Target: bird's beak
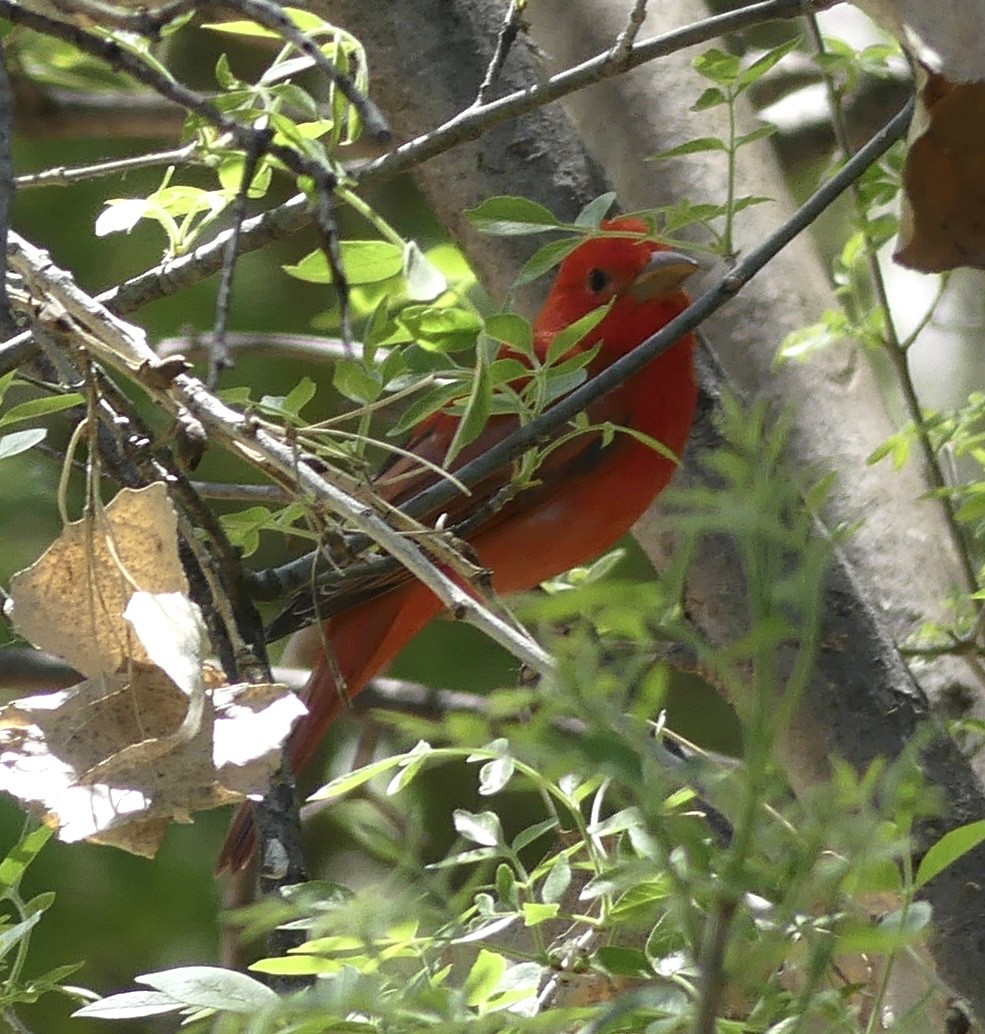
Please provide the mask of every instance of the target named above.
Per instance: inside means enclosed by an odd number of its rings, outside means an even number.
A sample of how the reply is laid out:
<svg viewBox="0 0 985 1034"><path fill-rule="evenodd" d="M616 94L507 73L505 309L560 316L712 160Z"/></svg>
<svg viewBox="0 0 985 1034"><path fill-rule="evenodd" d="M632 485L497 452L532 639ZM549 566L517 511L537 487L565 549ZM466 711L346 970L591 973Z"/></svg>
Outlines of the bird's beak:
<svg viewBox="0 0 985 1034"><path fill-rule="evenodd" d="M684 282L700 268L696 261L680 252L672 251L660 251L653 254L642 271L630 287L628 293L639 301L646 301L667 296L677 291Z"/></svg>

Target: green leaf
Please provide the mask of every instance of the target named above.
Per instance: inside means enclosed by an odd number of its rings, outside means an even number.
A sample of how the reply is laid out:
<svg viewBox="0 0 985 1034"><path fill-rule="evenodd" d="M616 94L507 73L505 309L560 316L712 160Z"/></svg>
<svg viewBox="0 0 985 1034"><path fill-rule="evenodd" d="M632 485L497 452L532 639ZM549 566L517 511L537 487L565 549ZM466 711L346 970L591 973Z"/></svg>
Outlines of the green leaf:
<svg viewBox="0 0 985 1034"><path fill-rule="evenodd" d="M838 933L838 951L888 954L915 941L929 923L932 916L932 907L927 901L915 901L904 909L897 910L882 918L877 924L849 927Z"/></svg>
<svg viewBox="0 0 985 1034"><path fill-rule="evenodd" d="M218 23L203 24L202 28L221 33L257 38L270 38L282 40L281 34L273 29L269 29L252 21L241 20ZM325 32L334 28L317 14L304 9L293 7L284 7L283 12L289 16L297 28L308 35Z"/></svg>
<svg viewBox="0 0 985 1034"><path fill-rule="evenodd" d="M53 834L53 830L46 826L39 826L24 835L0 863L0 889L4 894L17 889L26 870Z"/></svg>
<svg viewBox="0 0 985 1034"><path fill-rule="evenodd" d="M184 1008L183 1003L176 1001L168 995L155 991L133 991L110 996L85 1005L71 1014L74 1017L120 1020L158 1015L178 1011Z"/></svg>
<svg viewBox="0 0 985 1034"><path fill-rule="evenodd" d="M460 452L465 447L476 439L481 434L487 423L491 414L492 392L488 364L483 361L477 365L465 409L459 421L446 455L446 463L450 463Z"/></svg>
<svg viewBox="0 0 985 1034"><path fill-rule="evenodd" d="M487 318L485 322L485 333L492 339L506 344L521 354L528 356L532 354L533 346L533 334L530 322L521 316L513 313L499 313Z"/></svg>
<svg viewBox="0 0 985 1034"><path fill-rule="evenodd" d="M541 888L541 900L546 904L559 903L570 885L572 876L570 864L566 855L562 854L558 856L554 864L548 873Z"/></svg>
<svg viewBox="0 0 985 1034"><path fill-rule="evenodd" d="M423 302L433 301L447 290L448 282L439 269L430 262L415 242L410 241L405 245L403 271L406 284L407 295L412 301Z"/></svg>
<svg viewBox="0 0 985 1034"><path fill-rule="evenodd" d="M552 269L578 247L584 239L580 237L574 237L550 242L539 249L522 267L514 282L515 287L527 285Z"/></svg>
<svg viewBox="0 0 985 1034"><path fill-rule="evenodd" d="M611 208L617 196L615 192L606 192L585 205L574 220L575 225L591 229L597 228Z"/></svg>
<svg viewBox="0 0 985 1034"><path fill-rule="evenodd" d="M379 396L382 388L381 379L378 372L359 360L353 359L340 359L335 362L333 377L333 386L343 396L359 404L374 402Z"/></svg>
<svg viewBox="0 0 985 1034"><path fill-rule="evenodd" d="M462 398L463 392L463 384L456 383L440 384L435 387L410 404L393 427L388 432L388 437L399 437L403 435L433 413L441 409L449 403Z"/></svg>
<svg viewBox="0 0 985 1034"><path fill-rule="evenodd" d="M727 153L728 147L723 141L715 137L703 137L691 140L677 146L649 155L647 160L660 160L690 154L714 151Z"/></svg>
<svg viewBox="0 0 985 1034"><path fill-rule="evenodd" d="M510 846L515 853L521 851L530 844L556 829L558 825L558 818L551 818L542 821L519 832L514 838Z"/></svg>
<svg viewBox="0 0 985 1034"><path fill-rule="evenodd" d="M54 413L61 413L61 409L69 409L75 405L84 405L86 398L78 392L71 391L61 395L49 395L42 398L32 398L30 401L11 406L0 419L0 427L5 427L23 420L34 420L40 417L47 417Z"/></svg>
<svg viewBox="0 0 985 1034"><path fill-rule="evenodd" d="M472 813L464 809L456 809L453 813L453 820L456 831L464 838L482 846L493 847L503 846L505 843L502 830L498 816L492 812Z"/></svg>
<svg viewBox="0 0 985 1034"><path fill-rule="evenodd" d="M250 971L269 975L305 977L329 975L338 973L346 963L352 964L353 958L343 960L303 954L261 959L249 965Z"/></svg>
<svg viewBox="0 0 985 1034"><path fill-rule="evenodd" d="M0 932L0 960L24 940L41 919L43 912L37 912L26 919L7 927Z"/></svg>
<svg viewBox="0 0 985 1034"><path fill-rule="evenodd" d="M312 802L335 799L344 795L364 784L379 775L387 772L396 767L412 756L412 752L389 757L365 766L331 781L307 799ZM420 741L415 750L422 746L430 750L425 741Z"/></svg>
<svg viewBox="0 0 985 1034"><path fill-rule="evenodd" d="M271 989L242 973L217 967L203 966L190 966L139 976L137 981L163 993L186 1005L221 1010L250 1015L261 1009L278 1004L278 996Z"/></svg>
<svg viewBox="0 0 985 1034"><path fill-rule="evenodd" d="M409 306L398 315L398 320L411 334L418 345L425 349L445 352L461 350L472 346L483 327L482 319L471 310L460 307Z"/></svg>
<svg viewBox="0 0 985 1034"><path fill-rule="evenodd" d="M465 980L463 991L467 1004L472 1007L480 1006L487 1001L497 989L507 969L507 961L503 956L487 949L481 949L475 962Z"/></svg>
<svg viewBox="0 0 985 1034"><path fill-rule="evenodd" d="M45 439L48 431L44 428L33 428L0 436L0 460L12 457L29 450Z"/></svg>
<svg viewBox="0 0 985 1034"><path fill-rule="evenodd" d="M728 103L728 98L724 92L717 87L710 87L704 90L692 106L691 110L695 112L701 112L715 107L724 105Z"/></svg>
<svg viewBox="0 0 985 1034"><path fill-rule="evenodd" d="M481 232L496 236L515 236L546 232L563 226L547 208L527 198L512 196L497 196L483 201L476 209L466 210L465 214Z"/></svg>
<svg viewBox="0 0 985 1034"><path fill-rule="evenodd" d="M723 86L731 86L739 76L741 71L740 58L713 47L693 60L692 66L701 76Z"/></svg>
<svg viewBox="0 0 985 1034"><path fill-rule="evenodd" d="M353 285L376 283L396 277L403 271L403 247L390 242L371 240L347 240L340 243L343 271L348 282ZM324 284L332 282L332 275L324 252L319 249L308 254L296 264L283 266L284 271L295 278L306 282Z"/></svg>
<svg viewBox="0 0 985 1034"><path fill-rule="evenodd" d="M985 820L980 820L964 825L948 832L929 849L920 862L915 878L914 887L918 890L950 865L985 841Z"/></svg>
<svg viewBox="0 0 985 1034"><path fill-rule="evenodd" d="M2 404L7 392L14 382L17 372L15 369L0 377L0 404Z"/></svg>
<svg viewBox="0 0 985 1034"><path fill-rule="evenodd" d="M597 957L602 966L610 973L617 976L636 977L643 975L652 976L652 969L643 950L613 945L602 945L597 952Z"/></svg>
<svg viewBox="0 0 985 1034"><path fill-rule="evenodd" d="M504 756L486 762L479 771L479 794L483 796L489 796L497 794L507 785L515 771L515 762L510 756Z"/></svg>
<svg viewBox="0 0 985 1034"><path fill-rule="evenodd" d="M311 378L304 376L286 396L279 396L263 395L259 403L262 407L283 416L298 417L302 408L313 399L317 391L317 386Z"/></svg>
<svg viewBox="0 0 985 1034"><path fill-rule="evenodd" d="M604 305L598 307L567 326L552 339L548 348L546 361L548 365L552 365L566 355L570 350L583 341L606 317L615 300L611 300Z"/></svg>
<svg viewBox="0 0 985 1034"><path fill-rule="evenodd" d="M778 127L771 123L766 123L745 134L738 136L736 140L736 147L739 148L757 140L773 136L778 131Z"/></svg>
<svg viewBox="0 0 985 1034"><path fill-rule="evenodd" d="M743 91L761 78L781 60L800 45L802 38L798 35L767 52L742 71L737 78L736 85L739 92Z"/></svg>
<svg viewBox="0 0 985 1034"><path fill-rule="evenodd" d="M220 515L220 522L233 544L240 548L244 557L252 556L260 546L260 532L271 525L271 510L265 506L259 505L238 512Z"/></svg>
<svg viewBox="0 0 985 1034"><path fill-rule="evenodd" d="M524 925L529 928L539 925L556 917L560 910L560 905L556 903L548 903L524 902L520 908L524 918Z"/></svg>
<svg viewBox="0 0 985 1034"><path fill-rule="evenodd" d="M495 883L497 894L501 902L513 908L517 907L518 898L515 874L509 865L502 863L496 869Z"/></svg>

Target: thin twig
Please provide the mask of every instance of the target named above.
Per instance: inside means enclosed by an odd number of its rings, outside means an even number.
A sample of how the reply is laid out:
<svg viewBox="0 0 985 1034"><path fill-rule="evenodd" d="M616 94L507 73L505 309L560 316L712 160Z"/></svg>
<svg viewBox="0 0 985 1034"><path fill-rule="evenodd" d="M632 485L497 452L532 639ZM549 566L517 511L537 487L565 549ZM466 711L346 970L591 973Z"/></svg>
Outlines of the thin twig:
<svg viewBox="0 0 985 1034"><path fill-rule="evenodd" d="M221 278L217 294L213 332L209 348L209 362L206 382L210 390L215 390L222 373L233 365L226 341L226 335L235 267L240 253L239 246L243 224L245 220L250 188L257 170L258 163L268 141L257 141L246 150L241 179L233 207L232 216L233 224L226 246Z"/></svg>
<svg viewBox="0 0 985 1034"><path fill-rule="evenodd" d="M496 45L485 75L479 87L474 105L479 108L486 102L487 97L502 69L511 48L517 37L522 26L522 12L525 6L526 0L512 0L497 37Z"/></svg>
<svg viewBox="0 0 985 1034"><path fill-rule="evenodd" d="M19 189L50 186L69 186L79 182L149 168L182 164L192 162L199 149L199 142L193 141L183 147L144 155L73 167L65 166L54 167L37 173L18 175L14 180L14 185Z"/></svg>
<svg viewBox="0 0 985 1034"><path fill-rule="evenodd" d="M635 0L626 26L617 38L610 52L610 59L616 67L624 67L629 60L634 43L645 19L648 0Z"/></svg>

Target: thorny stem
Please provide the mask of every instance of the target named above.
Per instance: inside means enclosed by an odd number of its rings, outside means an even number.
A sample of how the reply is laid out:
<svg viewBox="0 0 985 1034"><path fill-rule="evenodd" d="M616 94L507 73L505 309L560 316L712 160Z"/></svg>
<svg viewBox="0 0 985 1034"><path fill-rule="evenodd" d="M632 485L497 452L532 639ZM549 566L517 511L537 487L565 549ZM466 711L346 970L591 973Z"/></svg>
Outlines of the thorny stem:
<svg viewBox="0 0 985 1034"><path fill-rule="evenodd" d="M884 349L895 369L907 414L913 424L928 478L940 503L948 533L969 593L978 589L977 573L971 558L967 542L956 519L954 505L947 492L948 485L925 423L920 403L910 371L906 344L901 342L897 332L875 244L869 232L866 211L859 186L856 182L850 187L857 219L863 234L870 279L885 323ZM836 142L846 161L854 155L847 130L840 95L830 73L822 66ZM815 13L809 12L806 16L808 31L819 56L825 54L825 45ZM976 601L976 608L982 610L982 601Z"/></svg>

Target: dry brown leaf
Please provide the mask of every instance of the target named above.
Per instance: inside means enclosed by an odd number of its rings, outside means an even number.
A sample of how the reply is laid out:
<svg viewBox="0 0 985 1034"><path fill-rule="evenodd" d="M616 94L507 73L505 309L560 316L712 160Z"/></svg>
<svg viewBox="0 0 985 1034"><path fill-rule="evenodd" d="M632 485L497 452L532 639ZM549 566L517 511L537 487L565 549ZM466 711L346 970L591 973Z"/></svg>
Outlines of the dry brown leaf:
<svg viewBox="0 0 985 1034"><path fill-rule="evenodd" d="M12 617L17 630L37 646L62 657L86 675L119 671L127 660L148 661L149 656L122 615L135 589L155 594L188 593L188 585L177 554L177 518L164 484L156 483L139 490L124 489L97 515L69 524L50 548L29 568L16 574L11 581Z"/></svg>
<svg viewBox="0 0 985 1034"><path fill-rule="evenodd" d="M857 4L900 41L914 63L918 105L908 135L909 147L904 170L899 239L894 258L902 265L925 272L940 272L959 267L985 268L985 51L980 43L985 36L985 0L951 0L929 3L924 0L862 0Z"/></svg>
<svg viewBox="0 0 985 1034"><path fill-rule="evenodd" d="M925 272L940 272L962 266L985 269L985 82L953 84L940 75L932 73L921 76L923 83L920 90L921 108L915 118L903 175L904 197L901 210L899 238L894 258L903 265Z"/></svg>
<svg viewBox="0 0 985 1034"><path fill-rule="evenodd" d="M190 822L192 812L243 800L244 796L262 793L280 762L280 744L304 709L298 698L278 686L243 685L216 690L215 710L206 707L198 733L189 741L175 745L173 735L183 722L189 699L158 669L147 666L135 670L132 679L122 675L102 676L65 691L21 700L0 710L0 789L18 797L59 829L59 838L69 842L93 838L144 855L155 851L167 822ZM230 758L230 743L237 743L236 764Z"/></svg>

